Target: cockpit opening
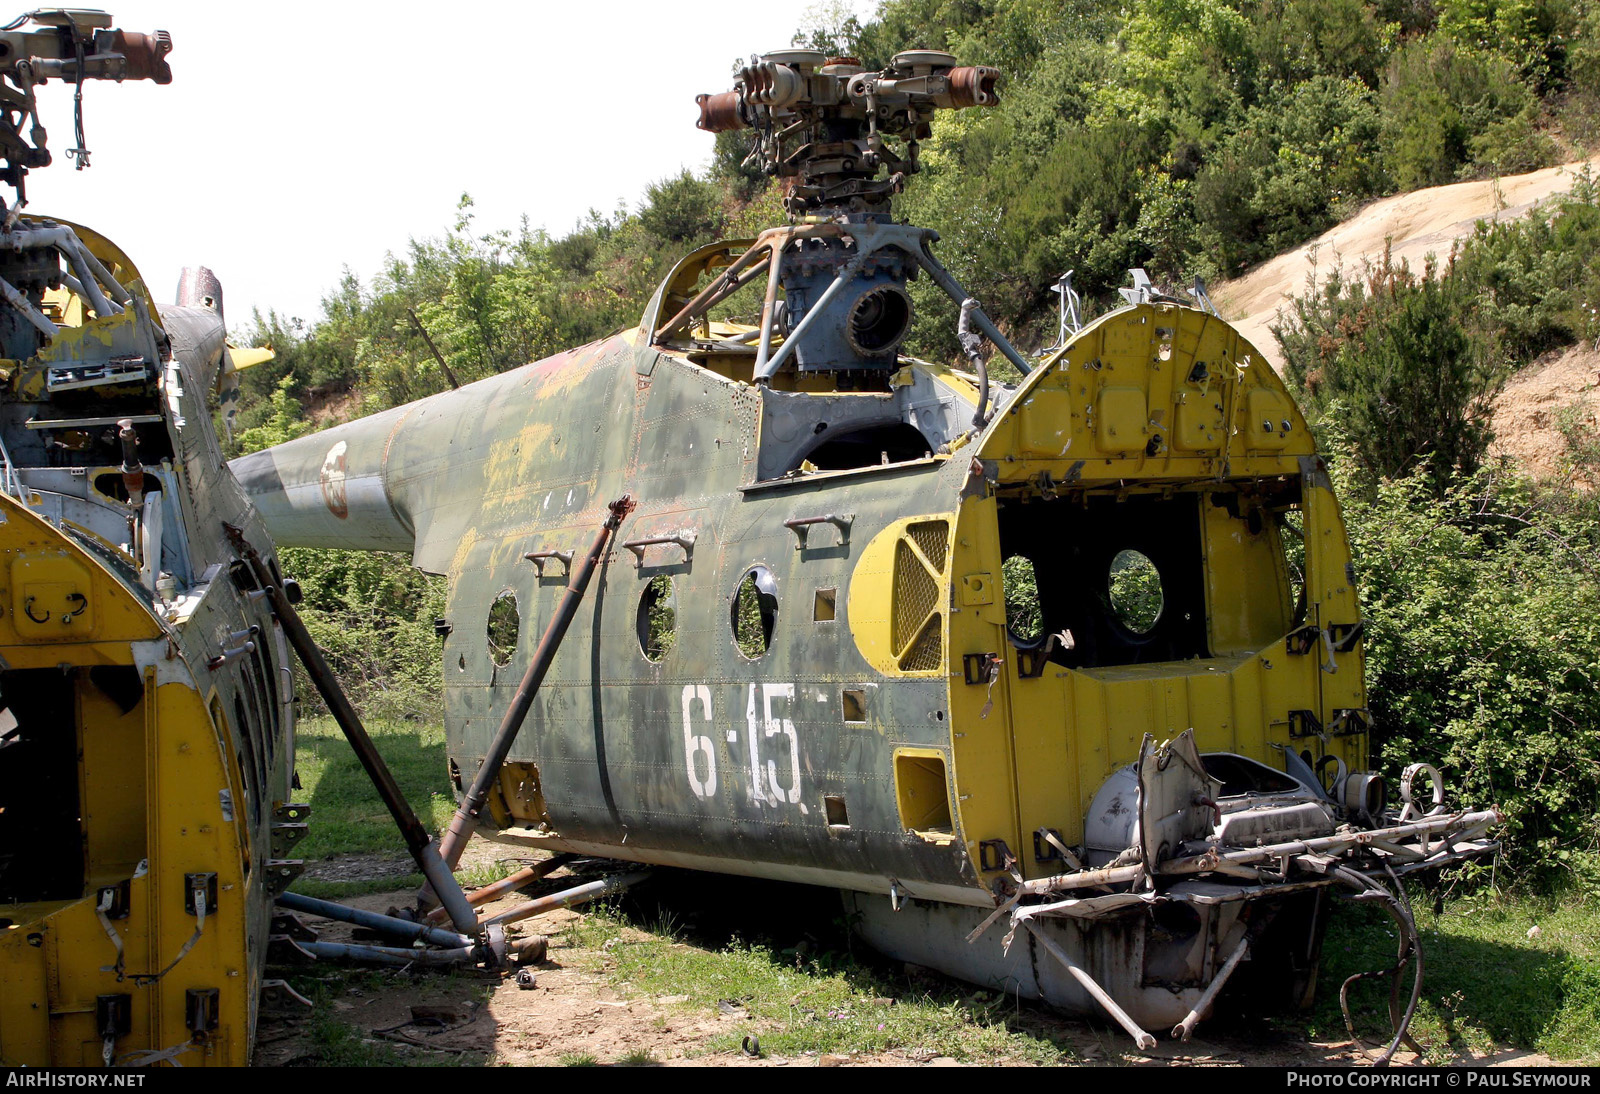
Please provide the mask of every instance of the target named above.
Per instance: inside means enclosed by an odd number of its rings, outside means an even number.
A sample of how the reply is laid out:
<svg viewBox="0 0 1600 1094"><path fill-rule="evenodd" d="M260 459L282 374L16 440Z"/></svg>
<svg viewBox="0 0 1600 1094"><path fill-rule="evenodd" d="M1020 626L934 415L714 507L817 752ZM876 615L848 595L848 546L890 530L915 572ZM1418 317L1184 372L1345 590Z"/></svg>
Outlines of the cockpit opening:
<svg viewBox="0 0 1600 1094"><path fill-rule="evenodd" d="M1042 652L1050 661L1068 668L1092 668L1229 656L1259 650L1284 636L1296 611L1290 595L1295 581L1295 539L1279 532L1297 515L1289 508L1298 498L1272 497L1257 486L1135 492L1087 491L1050 497L1040 492L1002 496L998 514L1008 628L1013 646Z"/></svg>
<svg viewBox="0 0 1600 1094"><path fill-rule="evenodd" d="M923 458L930 455L935 448L919 430L905 422L866 427L826 438L802 458L818 470L827 471L860 468Z"/></svg>
<svg viewBox="0 0 1600 1094"><path fill-rule="evenodd" d="M1048 646L1047 656L1056 663L1075 668L1180 660L1211 655L1206 632L1205 569L1201 550L1197 495L1146 494L1120 499L1112 495L1085 495L1079 498L1013 500L1002 505L999 515L1002 550L1012 574L1021 577L1031 566L1034 594L1030 598L1021 582L1007 586L1008 619L1014 619L1012 641L1025 648Z"/></svg>

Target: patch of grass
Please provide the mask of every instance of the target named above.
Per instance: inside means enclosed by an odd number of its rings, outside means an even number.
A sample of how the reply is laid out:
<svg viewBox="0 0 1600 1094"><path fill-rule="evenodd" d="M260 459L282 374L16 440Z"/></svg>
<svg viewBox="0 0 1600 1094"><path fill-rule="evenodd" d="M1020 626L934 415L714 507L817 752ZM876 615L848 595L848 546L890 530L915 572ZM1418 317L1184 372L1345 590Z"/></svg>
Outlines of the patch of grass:
<svg viewBox="0 0 1600 1094"><path fill-rule="evenodd" d="M656 1066L659 1062L653 1052L647 1049L633 1050L618 1060L620 1066Z"/></svg>
<svg viewBox="0 0 1600 1094"><path fill-rule="evenodd" d="M569 921L562 930L560 937L569 948L597 950L620 939L625 922L615 904L596 902L588 906L587 912Z"/></svg>
<svg viewBox="0 0 1600 1094"><path fill-rule="evenodd" d="M389 813L336 723L329 716L301 721L296 730L296 768L303 786L299 799L311 805L310 831L298 850L302 858L314 859L337 853L363 853L405 850L403 842ZM456 808L449 792L443 727L437 724L373 720L365 727L425 828L436 831L448 823Z"/></svg>
<svg viewBox="0 0 1600 1094"><path fill-rule="evenodd" d="M373 1040L356 1027L346 1023L324 1017L317 1020L312 1029L313 1059L318 1067L384 1067L407 1066L417 1063L416 1054L403 1052L398 1045Z"/></svg>
<svg viewBox="0 0 1600 1094"><path fill-rule="evenodd" d="M785 1057L805 1053L872 1053L909 1048L965 1060L1007 1060L1063 1064L1077 1059L1069 1046L1052 1039L1005 995L958 986L912 990L860 964L826 953L813 958L737 941L716 951L683 944L670 932L633 929L611 909L587 913L568 927L569 937L588 948L604 947L591 961L624 990L654 995L688 995L684 1007L708 1012L730 1003L741 1007L748 1019L706 1045L710 1052L736 1052L746 1034L758 1033L764 1052Z"/></svg>
<svg viewBox="0 0 1600 1094"><path fill-rule="evenodd" d="M312 1031L313 1052L299 1063L325 1067L454 1067L479 1065L484 1062L483 1054L442 1052L395 1041L388 1041L375 1038L362 1028L330 1018L322 1018L317 1021Z"/></svg>
<svg viewBox="0 0 1600 1094"><path fill-rule="evenodd" d="M1559 898L1507 895L1486 889L1448 904L1438 916L1420 892L1412 895L1425 962L1425 990L1411 1029L1435 1063L1470 1052L1479 1056L1507 1043L1567 1062L1600 1062L1600 900L1574 892ZM1332 920L1324 948L1324 961L1316 1009L1308 1024L1313 1035L1343 1037L1345 1028L1338 1007L1338 986L1349 974L1391 966L1397 948L1396 927L1379 909L1342 906ZM1350 999L1358 1030L1369 1043L1388 1039L1387 979L1352 986ZM1410 968L1403 984L1410 991ZM1527 935L1537 925L1536 938Z"/></svg>
<svg viewBox="0 0 1600 1094"><path fill-rule="evenodd" d="M559 1065L565 1067L591 1067L598 1066L598 1061L596 1057L590 1054L582 1053L568 1053L560 1056L558 1060Z"/></svg>
<svg viewBox="0 0 1600 1094"><path fill-rule="evenodd" d="M297 879L291 886L292 891L307 896L326 900L341 901L374 893L405 889L419 889L425 880L419 872L412 872L381 877L346 881L305 878Z"/></svg>
<svg viewBox="0 0 1600 1094"><path fill-rule="evenodd" d="M455 876L466 890L482 887L499 881L522 868L522 864L515 861L497 860L491 863L462 868L455 871Z"/></svg>

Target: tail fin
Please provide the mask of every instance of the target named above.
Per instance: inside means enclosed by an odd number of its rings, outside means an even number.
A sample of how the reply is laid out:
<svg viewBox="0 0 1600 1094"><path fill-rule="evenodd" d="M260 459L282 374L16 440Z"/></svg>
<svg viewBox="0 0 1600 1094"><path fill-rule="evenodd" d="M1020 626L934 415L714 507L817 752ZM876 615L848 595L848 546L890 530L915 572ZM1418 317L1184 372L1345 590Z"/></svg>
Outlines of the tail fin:
<svg viewBox="0 0 1600 1094"><path fill-rule="evenodd" d="M274 359L271 348L237 348L226 340L222 283L208 267L184 267L177 288L174 309L163 309L163 319L171 334L176 334L174 326L193 331L202 327L209 328L207 312L215 317L215 331L223 336L215 350L201 347L209 338L202 336L194 339L198 350L194 366L213 370L207 380L217 392L225 429L230 439L239 396L238 370Z"/></svg>

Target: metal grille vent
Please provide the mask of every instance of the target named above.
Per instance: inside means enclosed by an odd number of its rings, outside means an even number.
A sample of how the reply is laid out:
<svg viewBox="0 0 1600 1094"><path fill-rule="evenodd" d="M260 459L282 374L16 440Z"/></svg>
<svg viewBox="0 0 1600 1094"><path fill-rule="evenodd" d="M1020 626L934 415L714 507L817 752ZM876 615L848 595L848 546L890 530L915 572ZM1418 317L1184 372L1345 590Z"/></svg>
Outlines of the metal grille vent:
<svg viewBox="0 0 1600 1094"><path fill-rule="evenodd" d="M900 659L900 668L905 671L928 671L937 670L942 667L941 648L942 630L940 613L935 613L929 618L928 622L916 640Z"/></svg>
<svg viewBox="0 0 1600 1094"><path fill-rule="evenodd" d="M906 533L921 551L924 557L936 573L942 575L945 567L949 525L944 521L931 521L910 525Z"/></svg>
<svg viewBox="0 0 1600 1094"><path fill-rule="evenodd" d="M935 671L942 666L942 615L939 602L947 550L948 522L929 521L909 526L896 548L891 646L899 667L904 671Z"/></svg>

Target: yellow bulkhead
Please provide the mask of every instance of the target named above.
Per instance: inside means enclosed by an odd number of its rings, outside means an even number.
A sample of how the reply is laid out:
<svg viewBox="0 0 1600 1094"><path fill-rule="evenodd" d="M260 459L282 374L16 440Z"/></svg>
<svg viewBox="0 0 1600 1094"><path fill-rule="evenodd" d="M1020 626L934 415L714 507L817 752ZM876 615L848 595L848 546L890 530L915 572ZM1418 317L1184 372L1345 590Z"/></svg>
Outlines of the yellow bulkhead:
<svg viewBox="0 0 1600 1094"><path fill-rule="evenodd" d="M98 559L8 495L0 494L0 694L6 731L38 726L39 732L12 735L0 748L0 774L30 807L0 820L11 854L0 881L9 899L0 908L0 1064L101 1065L109 1057L120 1064L151 1062L148 1054L174 1050L184 1065L246 1063L257 965L247 959L245 800L225 725L216 724L172 638L144 603ZM194 900L202 894L209 904L202 928Z"/></svg>
<svg viewBox="0 0 1600 1094"><path fill-rule="evenodd" d="M1285 746L1321 765L1362 769L1368 762L1359 608L1340 511L1304 420L1262 357L1220 318L1175 303L1147 303L1112 313L1085 328L1025 379L973 452L973 477L957 512L908 518L867 546L852 587L851 618L857 644L874 666L891 675L942 674L948 680L954 825L985 883L1003 872L1007 852L1026 878L1062 872L1062 860L1038 832L1048 830L1068 846L1084 844L1086 815L1096 792L1116 769L1135 760L1145 733L1166 741L1192 727L1203 752L1234 752L1283 770ZM1146 632L1119 616L1112 587L1127 551L1159 573L1161 613ZM1007 619L1007 573L1026 575L1041 616L1040 634L1018 635ZM918 639L942 626L945 657L912 658ZM934 527L950 530L949 553L929 554L923 542Z"/></svg>

